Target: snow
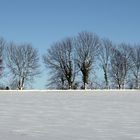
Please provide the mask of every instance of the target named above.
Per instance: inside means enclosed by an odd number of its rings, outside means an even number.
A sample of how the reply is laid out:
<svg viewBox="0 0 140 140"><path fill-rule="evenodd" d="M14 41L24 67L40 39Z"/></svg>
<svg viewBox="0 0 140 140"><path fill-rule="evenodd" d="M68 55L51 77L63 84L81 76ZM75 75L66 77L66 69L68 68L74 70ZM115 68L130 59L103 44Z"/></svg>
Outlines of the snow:
<svg viewBox="0 0 140 140"><path fill-rule="evenodd" d="M25 91L21 92L15 91L0 91L0 140L140 140L140 91L102 91L103 90L96 91L92 91L87 91Z"/></svg>

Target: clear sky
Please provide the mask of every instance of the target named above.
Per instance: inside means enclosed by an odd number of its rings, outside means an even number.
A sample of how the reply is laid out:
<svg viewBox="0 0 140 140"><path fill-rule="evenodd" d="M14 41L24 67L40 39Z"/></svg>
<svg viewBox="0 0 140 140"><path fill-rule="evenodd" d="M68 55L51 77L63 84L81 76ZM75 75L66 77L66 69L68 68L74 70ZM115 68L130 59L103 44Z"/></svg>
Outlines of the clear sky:
<svg viewBox="0 0 140 140"><path fill-rule="evenodd" d="M47 48L54 42L63 39L63 38L77 35L78 32L85 31L89 31L94 32L103 38L109 38L115 43L125 42L130 43L140 43L140 0L0 0L0 35L8 41L13 41L17 43L21 43L28 42L32 44L36 49L37 47L41 56ZM43 73L41 78L37 80L36 84L36 88L44 88L45 83L45 78L47 78L44 67L42 67Z"/></svg>

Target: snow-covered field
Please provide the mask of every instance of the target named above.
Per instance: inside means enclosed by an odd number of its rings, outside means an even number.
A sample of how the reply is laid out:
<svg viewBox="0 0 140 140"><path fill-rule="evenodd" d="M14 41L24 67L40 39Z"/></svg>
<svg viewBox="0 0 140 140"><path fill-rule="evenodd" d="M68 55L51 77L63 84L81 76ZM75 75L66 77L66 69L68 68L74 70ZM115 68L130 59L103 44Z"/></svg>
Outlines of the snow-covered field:
<svg viewBox="0 0 140 140"><path fill-rule="evenodd" d="M6 91L0 91L0 140L140 140L140 91L102 91L97 91L35 91L26 91L22 92L12 91L4 92Z"/></svg>

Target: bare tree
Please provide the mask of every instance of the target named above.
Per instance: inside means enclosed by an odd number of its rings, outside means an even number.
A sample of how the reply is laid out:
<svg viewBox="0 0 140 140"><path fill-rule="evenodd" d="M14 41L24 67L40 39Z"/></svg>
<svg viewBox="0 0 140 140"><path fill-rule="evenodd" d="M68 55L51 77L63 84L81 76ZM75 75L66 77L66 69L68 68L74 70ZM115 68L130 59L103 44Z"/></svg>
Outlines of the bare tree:
<svg viewBox="0 0 140 140"><path fill-rule="evenodd" d="M76 67L74 59L74 55L73 50L74 50L73 46L73 42L71 38L68 38L63 40L59 42L58 42L51 46L51 47L43 57L44 62L46 66L46 68L49 68L53 74L53 80L56 79L58 79L54 81L57 81L59 78L59 81L61 81L62 88L64 88L64 84L65 85L67 84L69 89L71 89L73 85L75 78L76 71Z"/></svg>
<svg viewBox="0 0 140 140"><path fill-rule="evenodd" d="M124 69L123 65L127 62L126 61L122 55L119 51L114 49L113 52L113 54L111 60L111 76L115 84L116 84L119 86L116 88L121 89L123 84L123 78L124 80L123 76L125 75L124 72L123 67Z"/></svg>
<svg viewBox="0 0 140 140"><path fill-rule="evenodd" d="M3 60L4 56L3 55L4 48L6 44L3 38L0 38L0 76L2 76L2 73L4 68L3 64Z"/></svg>
<svg viewBox="0 0 140 140"><path fill-rule="evenodd" d="M33 46L29 44L17 45L13 43L11 43L7 48L7 65L9 69L13 76L13 83L16 84L17 88L20 90L24 89L25 83L33 81L35 76L39 74L39 62L38 51L32 47Z"/></svg>
<svg viewBox="0 0 140 140"><path fill-rule="evenodd" d="M92 33L88 32L83 32L79 33L79 34L75 40L76 49L77 59L77 64L82 74L82 80L84 85L83 85L84 87L82 88L86 89L89 82L89 79L90 73L93 67L93 63L95 59L95 57L97 54L100 44L98 36Z"/></svg>
<svg viewBox="0 0 140 140"><path fill-rule="evenodd" d="M132 73L134 77L134 81L132 82L136 82L134 84L136 89L139 89L140 87L140 45L135 45L132 49L131 62L132 60L132 70L131 68L132 72Z"/></svg>
<svg viewBox="0 0 140 140"><path fill-rule="evenodd" d="M119 45L117 49L113 48L115 49L112 49L111 64L111 75L113 79L113 81L117 84L119 89L123 89L125 86L126 81L127 83L127 77L131 67L130 61L130 57L132 52L130 46L126 44L123 43Z"/></svg>
<svg viewBox="0 0 140 140"><path fill-rule="evenodd" d="M107 39L103 39L101 42L100 51L99 56L99 60L101 64L101 68L102 68L104 73L105 87L107 89L109 89L109 70L110 62L111 50L113 46L113 45L111 41Z"/></svg>

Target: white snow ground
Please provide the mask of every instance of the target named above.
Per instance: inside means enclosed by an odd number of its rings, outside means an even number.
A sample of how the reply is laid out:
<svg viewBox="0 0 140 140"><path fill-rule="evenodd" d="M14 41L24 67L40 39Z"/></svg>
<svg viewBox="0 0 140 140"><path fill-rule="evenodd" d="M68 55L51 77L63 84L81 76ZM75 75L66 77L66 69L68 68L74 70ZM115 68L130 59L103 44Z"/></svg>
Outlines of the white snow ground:
<svg viewBox="0 0 140 140"><path fill-rule="evenodd" d="M84 91L86 92L80 91L23 91L25 92L10 91L6 92L2 91L0 93L0 140L140 140L140 91Z"/></svg>

